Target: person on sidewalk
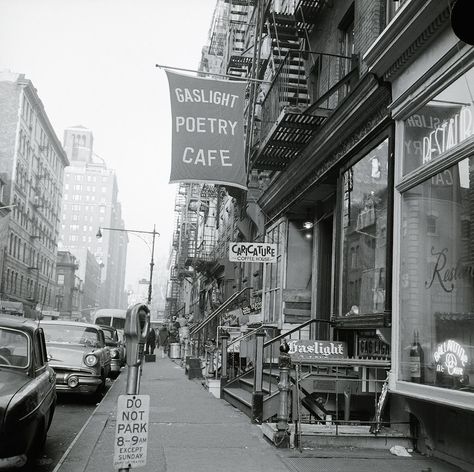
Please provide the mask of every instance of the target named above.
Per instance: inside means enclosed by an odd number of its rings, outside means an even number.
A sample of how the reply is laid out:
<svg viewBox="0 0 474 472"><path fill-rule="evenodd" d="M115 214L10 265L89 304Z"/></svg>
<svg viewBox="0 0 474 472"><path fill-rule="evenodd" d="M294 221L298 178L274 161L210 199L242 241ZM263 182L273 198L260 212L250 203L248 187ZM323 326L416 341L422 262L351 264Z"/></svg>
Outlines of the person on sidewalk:
<svg viewBox="0 0 474 472"><path fill-rule="evenodd" d="M168 328L165 323L159 328L158 335L158 347L161 353L161 358L163 358L167 355L168 351L169 341L169 332Z"/></svg>
<svg viewBox="0 0 474 472"><path fill-rule="evenodd" d="M153 354L156 346L156 334L154 329L150 327L149 332L146 341L145 353L148 355L149 354Z"/></svg>
<svg viewBox="0 0 474 472"><path fill-rule="evenodd" d="M182 364L184 365L186 355L189 354L188 349L190 337L190 332L188 324L188 320L186 316L178 319L180 323L179 334L180 350L181 354Z"/></svg>

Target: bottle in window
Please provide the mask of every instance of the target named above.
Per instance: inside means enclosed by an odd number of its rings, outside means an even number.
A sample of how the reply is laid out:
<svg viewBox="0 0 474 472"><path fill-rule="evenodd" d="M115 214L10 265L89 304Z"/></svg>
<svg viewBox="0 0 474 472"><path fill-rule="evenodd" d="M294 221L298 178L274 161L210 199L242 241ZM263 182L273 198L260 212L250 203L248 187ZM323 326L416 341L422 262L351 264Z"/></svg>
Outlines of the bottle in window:
<svg viewBox="0 0 474 472"><path fill-rule="evenodd" d="M421 346L419 342L419 332L415 330L413 343L410 349L409 361L410 371L410 376L411 382L418 383L423 383L423 368L424 354Z"/></svg>

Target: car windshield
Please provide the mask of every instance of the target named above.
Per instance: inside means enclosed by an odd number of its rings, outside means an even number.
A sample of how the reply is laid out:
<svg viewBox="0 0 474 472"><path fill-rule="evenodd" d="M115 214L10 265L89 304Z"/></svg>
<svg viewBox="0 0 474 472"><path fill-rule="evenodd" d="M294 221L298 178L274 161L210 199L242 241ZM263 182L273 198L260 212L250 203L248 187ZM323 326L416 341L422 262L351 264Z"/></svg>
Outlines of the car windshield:
<svg viewBox="0 0 474 472"><path fill-rule="evenodd" d="M105 337L105 341L108 342L116 342L117 340L116 336L115 335L115 331L104 328L102 328Z"/></svg>
<svg viewBox="0 0 474 472"><path fill-rule="evenodd" d="M67 325L57 324L42 324L45 334L46 342L62 343L69 344L78 344L95 347L99 346L99 338L97 329L90 327Z"/></svg>
<svg viewBox="0 0 474 472"><path fill-rule="evenodd" d="M29 366L29 359L28 338L26 334L19 331L4 328L0 328L0 367L19 367L21 368Z"/></svg>

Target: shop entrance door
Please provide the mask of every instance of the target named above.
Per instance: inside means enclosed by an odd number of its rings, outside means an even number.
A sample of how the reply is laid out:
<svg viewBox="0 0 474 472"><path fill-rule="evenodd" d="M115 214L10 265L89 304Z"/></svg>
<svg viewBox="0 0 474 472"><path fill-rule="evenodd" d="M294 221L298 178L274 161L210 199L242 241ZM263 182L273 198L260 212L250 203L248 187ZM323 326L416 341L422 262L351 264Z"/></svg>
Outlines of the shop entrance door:
<svg viewBox="0 0 474 472"><path fill-rule="evenodd" d="M317 232L317 261L316 296L315 313L316 317L329 320L331 312L331 298L333 275L333 213L318 221L316 230ZM329 325L322 323L315 323L315 339L324 340L328 340L330 335Z"/></svg>

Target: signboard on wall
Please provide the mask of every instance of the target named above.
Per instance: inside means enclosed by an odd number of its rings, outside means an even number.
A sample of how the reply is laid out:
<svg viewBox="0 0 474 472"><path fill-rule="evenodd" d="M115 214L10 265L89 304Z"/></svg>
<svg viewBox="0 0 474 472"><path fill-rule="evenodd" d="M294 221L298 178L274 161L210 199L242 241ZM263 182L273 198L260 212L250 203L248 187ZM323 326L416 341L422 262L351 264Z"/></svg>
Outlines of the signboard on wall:
<svg viewBox="0 0 474 472"><path fill-rule="evenodd" d="M269 263L277 263L277 244L273 243L259 243L233 242L229 242L229 261L234 262L246 262Z"/></svg>
<svg viewBox="0 0 474 472"><path fill-rule="evenodd" d="M347 345L345 342L335 341L303 340L288 340L289 350L289 354L294 362L299 362L313 360L318 360L339 359L347 357Z"/></svg>

